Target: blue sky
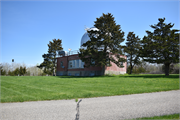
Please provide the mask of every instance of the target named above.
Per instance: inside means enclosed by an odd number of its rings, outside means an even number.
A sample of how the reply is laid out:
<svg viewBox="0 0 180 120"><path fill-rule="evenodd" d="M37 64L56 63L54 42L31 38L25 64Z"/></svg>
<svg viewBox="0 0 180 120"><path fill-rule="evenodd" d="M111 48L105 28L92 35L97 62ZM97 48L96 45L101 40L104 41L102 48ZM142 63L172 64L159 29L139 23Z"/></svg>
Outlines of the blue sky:
<svg viewBox="0 0 180 120"><path fill-rule="evenodd" d="M1 53L0 59L0 63L6 62L11 63L13 58L16 63L24 63L28 66L37 65L35 64L43 62L42 54L47 53L48 48L47 45L53 39L62 39L62 46L66 52L70 47L72 50L78 50L80 46L80 42L82 37L85 32L85 27L91 27L94 25L94 21L104 13L111 13L114 17L117 24L121 25L121 28L125 33L124 39L127 37L128 32L133 32L141 38L146 34L146 30L151 30L150 25L158 24L158 18L166 18L165 23L174 23L174 29L180 29L179 18L179 7L180 1L176 0L168 0L170 1L162 0L143 1L141 0L129 0L125 1L121 0L105 1L101 0L93 1L61 1L55 0L57 1L1 1L1 34L0 49Z"/></svg>

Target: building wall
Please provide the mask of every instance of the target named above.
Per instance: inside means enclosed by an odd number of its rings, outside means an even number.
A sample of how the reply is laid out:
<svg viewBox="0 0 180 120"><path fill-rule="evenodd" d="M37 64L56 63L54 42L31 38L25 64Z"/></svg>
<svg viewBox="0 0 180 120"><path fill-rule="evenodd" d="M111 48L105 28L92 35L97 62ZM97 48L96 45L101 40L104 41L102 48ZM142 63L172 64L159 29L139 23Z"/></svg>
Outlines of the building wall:
<svg viewBox="0 0 180 120"><path fill-rule="evenodd" d="M126 73L127 63L124 63L124 68L120 68L113 63L110 63L113 65L109 67L105 67L105 71L104 72L102 67L97 67L81 68L68 68L68 62L71 60L75 60L80 59L78 55L79 54L76 54L74 55L59 57L57 59L57 70L56 75L59 76L63 75L78 76L92 76L96 75L113 74L122 74ZM64 68L61 67L60 64L62 60Z"/></svg>
<svg viewBox="0 0 180 120"><path fill-rule="evenodd" d="M123 68L119 68L115 63L111 62L110 62L112 66L107 67L106 65L105 74L117 74L115 75L121 74L125 74L127 69L127 62L123 63L124 68L123 66ZM125 56L120 56L123 57L126 59L128 58Z"/></svg>
<svg viewBox="0 0 180 120"><path fill-rule="evenodd" d="M57 76L59 75L63 75L78 76L90 76L99 75L103 75L102 67L97 67L81 68L68 68L68 62L71 60L75 60L80 59L78 55L79 54L75 54L75 55L68 56L58 57L57 60L57 70L56 74ZM60 64L62 60L64 67L65 68L61 68Z"/></svg>

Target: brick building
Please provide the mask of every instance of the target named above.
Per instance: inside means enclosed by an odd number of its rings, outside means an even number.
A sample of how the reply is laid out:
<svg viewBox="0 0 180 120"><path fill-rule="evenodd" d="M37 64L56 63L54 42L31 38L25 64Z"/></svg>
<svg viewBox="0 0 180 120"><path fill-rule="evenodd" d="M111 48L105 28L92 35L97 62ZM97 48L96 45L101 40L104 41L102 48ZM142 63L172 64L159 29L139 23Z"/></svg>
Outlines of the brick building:
<svg viewBox="0 0 180 120"><path fill-rule="evenodd" d="M71 51L67 52L65 51L60 51L59 53L60 57L57 57L57 64L56 75L59 76L63 75L76 76L92 76L96 75L113 74L124 74L126 73L127 63L122 63L124 67L123 68L119 68L116 64L111 62L112 66L105 66L105 70L104 71L102 67L96 67L90 66L92 67L86 68L84 66L84 62L81 61L78 55L78 51ZM87 31L83 36L81 40L81 45L89 40L90 40ZM95 29L93 30L97 30L97 28L90 28L90 30ZM123 57L126 59L126 56L120 56Z"/></svg>

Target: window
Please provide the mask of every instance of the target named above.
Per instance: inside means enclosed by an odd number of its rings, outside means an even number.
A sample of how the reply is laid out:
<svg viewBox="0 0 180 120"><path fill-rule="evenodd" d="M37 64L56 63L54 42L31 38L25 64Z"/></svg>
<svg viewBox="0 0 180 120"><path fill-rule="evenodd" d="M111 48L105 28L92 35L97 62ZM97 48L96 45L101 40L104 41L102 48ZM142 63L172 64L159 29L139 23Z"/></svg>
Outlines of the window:
<svg viewBox="0 0 180 120"><path fill-rule="evenodd" d="M64 66L63 67L63 62L61 60L60 64L60 67L63 68Z"/></svg>
<svg viewBox="0 0 180 120"><path fill-rule="evenodd" d="M79 68L79 60L76 60L76 67Z"/></svg>
<svg viewBox="0 0 180 120"><path fill-rule="evenodd" d="M73 60L72 63L72 68L76 68L75 65L75 60Z"/></svg>
<svg viewBox="0 0 180 120"><path fill-rule="evenodd" d="M69 68L72 68L72 61L69 61Z"/></svg>
<svg viewBox="0 0 180 120"><path fill-rule="evenodd" d="M70 59L68 68L84 68L84 62L83 62L79 59L77 60L71 60Z"/></svg>

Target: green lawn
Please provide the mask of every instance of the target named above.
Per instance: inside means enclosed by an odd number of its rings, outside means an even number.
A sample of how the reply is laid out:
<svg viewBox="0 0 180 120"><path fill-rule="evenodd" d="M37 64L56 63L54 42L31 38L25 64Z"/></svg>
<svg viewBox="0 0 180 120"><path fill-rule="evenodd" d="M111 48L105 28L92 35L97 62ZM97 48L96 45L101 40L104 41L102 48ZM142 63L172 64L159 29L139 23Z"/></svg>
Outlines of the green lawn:
<svg viewBox="0 0 180 120"><path fill-rule="evenodd" d="M146 117L142 118L132 119L133 120L138 120L151 119L159 119L163 120L170 119L179 120L180 117L179 114L173 114L171 115L158 116L150 117Z"/></svg>
<svg viewBox="0 0 180 120"><path fill-rule="evenodd" d="M131 94L144 93L164 91L175 90L179 89L179 75L171 75L167 77L163 75L120 75L118 76L108 76L86 77L81 77L63 76L59 77L59 76L7 76L1 76L1 102L18 102L29 101L50 100L69 99L82 98L94 97L107 96L122 95Z"/></svg>

